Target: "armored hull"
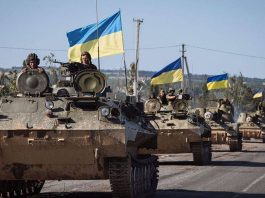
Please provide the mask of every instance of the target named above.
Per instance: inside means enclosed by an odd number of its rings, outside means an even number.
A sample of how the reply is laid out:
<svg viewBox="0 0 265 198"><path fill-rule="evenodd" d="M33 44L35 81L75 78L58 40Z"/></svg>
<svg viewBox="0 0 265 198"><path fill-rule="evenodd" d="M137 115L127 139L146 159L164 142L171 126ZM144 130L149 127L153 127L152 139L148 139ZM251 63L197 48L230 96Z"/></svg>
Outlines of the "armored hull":
<svg viewBox="0 0 265 198"><path fill-rule="evenodd" d="M212 130L212 135L211 140L213 144L228 144L229 146L229 150L232 151L241 151L242 149L242 136L240 132L238 130L238 125L235 123L221 123L209 121L208 123L210 126Z"/></svg>
<svg viewBox="0 0 265 198"><path fill-rule="evenodd" d="M211 152L211 143L210 139L211 135L211 130L209 126L205 123L204 119L198 115L194 114L189 114L185 111L178 109L167 110L171 107L162 107L156 112L150 115L150 122L154 127L158 133L157 142L157 149L153 151L156 154L182 153L192 153L193 155L194 163L199 165L208 164L211 160L212 155ZM176 106L181 104L183 100L179 100L172 106ZM154 102L150 100L149 103Z"/></svg>
<svg viewBox="0 0 265 198"><path fill-rule="evenodd" d="M22 196L39 193L45 180L65 180L110 179L113 195L117 197L136 197L155 192L158 180L157 169L157 157L152 156L148 153L144 155L139 154L139 148L156 149L156 134L152 126L145 117L144 113L133 104L118 100L82 94L66 97L61 97L55 94L36 97L29 93L29 96L2 98L0 114L0 174L1 182L0 193L3 197ZM102 74L97 71L90 72L84 71L90 75L82 75L82 83L102 83L97 76ZM136 181L142 185L135 185ZM92 87L88 84L87 87Z"/></svg>
<svg viewBox="0 0 265 198"><path fill-rule="evenodd" d="M234 122L234 108L230 101L226 99L219 99L217 105L217 107L210 107L204 110L200 109L201 112L203 112L207 123L208 123L212 130L212 136L211 140L213 144L228 144L229 146L229 150L232 151L241 151L242 149L242 135L239 130L238 128L238 124Z"/></svg>
<svg viewBox="0 0 265 198"><path fill-rule="evenodd" d="M255 139L261 139L265 144L265 117L259 114L255 113L242 113L239 115L238 122L240 125L239 129L242 134L243 138L246 139L254 138Z"/></svg>

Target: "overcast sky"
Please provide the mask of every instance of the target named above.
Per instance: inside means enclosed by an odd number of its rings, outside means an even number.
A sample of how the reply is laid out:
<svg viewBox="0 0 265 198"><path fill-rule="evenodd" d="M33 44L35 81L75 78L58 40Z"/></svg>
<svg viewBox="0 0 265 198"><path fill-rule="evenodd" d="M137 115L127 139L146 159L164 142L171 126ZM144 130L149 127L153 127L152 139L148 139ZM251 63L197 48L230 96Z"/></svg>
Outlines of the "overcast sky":
<svg viewBox="0 0 265 198"><path fill-rule="evenodd" d="M104 19L121 9L126 59L128 67L135 58L136 32L136 25L132 18L141 18L145 21L141 24L140 45L140 61L139 66L141 70L149 70L156 71L177 59L181 54L178 45L187 44L186 53L191 72L198 74L220 74L224 72L238 75L240 71L244 76L264 78L265 58L265 0L259 0L145 0L98 0L99 20ZM28 53L34 52L38 54L41 59L52 51L58 60L67 62L67 54L68 44L66 33L73 30L96 22L96 0L0 0L0 67L20 66ZM123 66L121 55L101 58L101 69L118 69ZM92 62L97 65L97 59ZM233 53L220 53L222 51ZM37 49L35 50L23 50L25 49Z"/></svg>

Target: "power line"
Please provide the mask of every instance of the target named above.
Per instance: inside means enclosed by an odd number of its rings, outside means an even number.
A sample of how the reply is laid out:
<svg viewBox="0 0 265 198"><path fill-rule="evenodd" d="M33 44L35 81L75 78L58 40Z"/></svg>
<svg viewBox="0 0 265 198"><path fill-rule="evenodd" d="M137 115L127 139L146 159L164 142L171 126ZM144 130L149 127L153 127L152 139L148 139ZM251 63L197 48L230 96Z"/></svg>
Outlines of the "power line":
<svg viewBox="0 0 265 198"><path fill-rule="evenodd" d="M259 56L250 55L234 52L228 51L215 49L200 47L199 46L187 45L188 46L192 48L195 48L204 50L216 52L221 53L230 54L239 56L243 56L253 58L265 59L265 57Z"/></svg>
<svg viewBox="0 0 265 198"><path fill-rule="evenodd" d="M152 47L138 48L142 50L149 50L158 49L173 48L182 46L180 45L170 45L168 46L162 46ZM124 49L129 51L133 50L136 50L132 48L127 48L129 49Z"/></svg>
<svg viewBox="0 0 265 198"><path fill-rule="evenodd" d="M26 48L12 47L6 47L8 46L1 47L0 45L0 49L5 49L16 50L20 50L35 51L58 51L67 52L67 50L56 49L52 49L38 48Z"/></svg>
<svg viewBox="0 0 265 198"><path fill-rule="evenodd" d="M261 59L265 59L265 57L261 56L250 55L236 52L234 52L223 50L208 48L197 46L187 44L186 46L191 47L189 48L194 48L203 50L208 51L220 53L234 55L247 57L252 58ZM37 51L47 51L51 52L55 51L60 52L67 52L67 50L59 49L33 48L26 48L14 47L4 46L0 46L0 49L18 50ZM163 49L180 47L182 45L177 44L177 45L162 46L148 47L143 47L139 49L141 50L150 50ZM134 48L128 48L124 50L127 51L131 51L136 49Z"/></svg>

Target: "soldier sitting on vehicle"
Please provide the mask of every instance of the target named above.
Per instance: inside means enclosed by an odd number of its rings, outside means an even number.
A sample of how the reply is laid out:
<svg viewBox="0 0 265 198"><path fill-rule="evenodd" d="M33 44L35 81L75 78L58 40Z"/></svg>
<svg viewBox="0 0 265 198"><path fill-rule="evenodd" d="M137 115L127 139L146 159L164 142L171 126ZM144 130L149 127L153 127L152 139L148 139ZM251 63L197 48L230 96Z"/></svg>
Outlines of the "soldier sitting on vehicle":
<svg viewBox="0 0 265 198"><path fill-rule="evenodd" d="M86 51L82 52L80 60L83 65L84 65L84 69L98 70L97 69L97 68L93 63L92 65L91 57L90 53Z"/></svg>
<svg viewBox="0 0 265 198"><path fill-rule="evenodd" d="M44 72L44 69L38 66L40 62L40 60L37 55L38 54L32 53L30 53L27 57L27 58L24 63L26 64L24 65L23 66L22 72L24 73L28 71L28 70L32 70L34 69L38 70L39 74L40 73Z"/></svg>
<svg viewBox="0 0 265 198"><path fill-rule="evenodd" d="M176 100L175 89L171 88L169 88L168 95L167 93L166 98L169 104L171 104Z"/></svg>
<svg viewBox="0 0 265 198"><path fill-rule="evenodd" d="M263 115L265 114L265 101L260 101L262 102L259 102L257 106L257 110L258 114Z"/></svg>
<svg viewBox="0 0 265 198"><path fill-rule="evenodd" d="M162 89L161 89L159 94L157 98L160 102L162 105L168 105L167 97L165 91Z"/></svg>

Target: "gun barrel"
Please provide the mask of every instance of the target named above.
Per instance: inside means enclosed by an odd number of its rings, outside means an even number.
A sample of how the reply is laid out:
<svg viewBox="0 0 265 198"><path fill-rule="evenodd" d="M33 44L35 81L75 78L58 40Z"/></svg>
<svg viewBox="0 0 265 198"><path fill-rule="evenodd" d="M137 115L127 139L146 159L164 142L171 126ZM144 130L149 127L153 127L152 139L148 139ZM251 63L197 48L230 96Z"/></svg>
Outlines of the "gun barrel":
<svg viewBox="0 0 265 198"><path fill-rule="evenodd" d="M57 61L56 59L51 62L56 63L57 63L62 65L67 64L67 63L59 61Z"/></svg>

